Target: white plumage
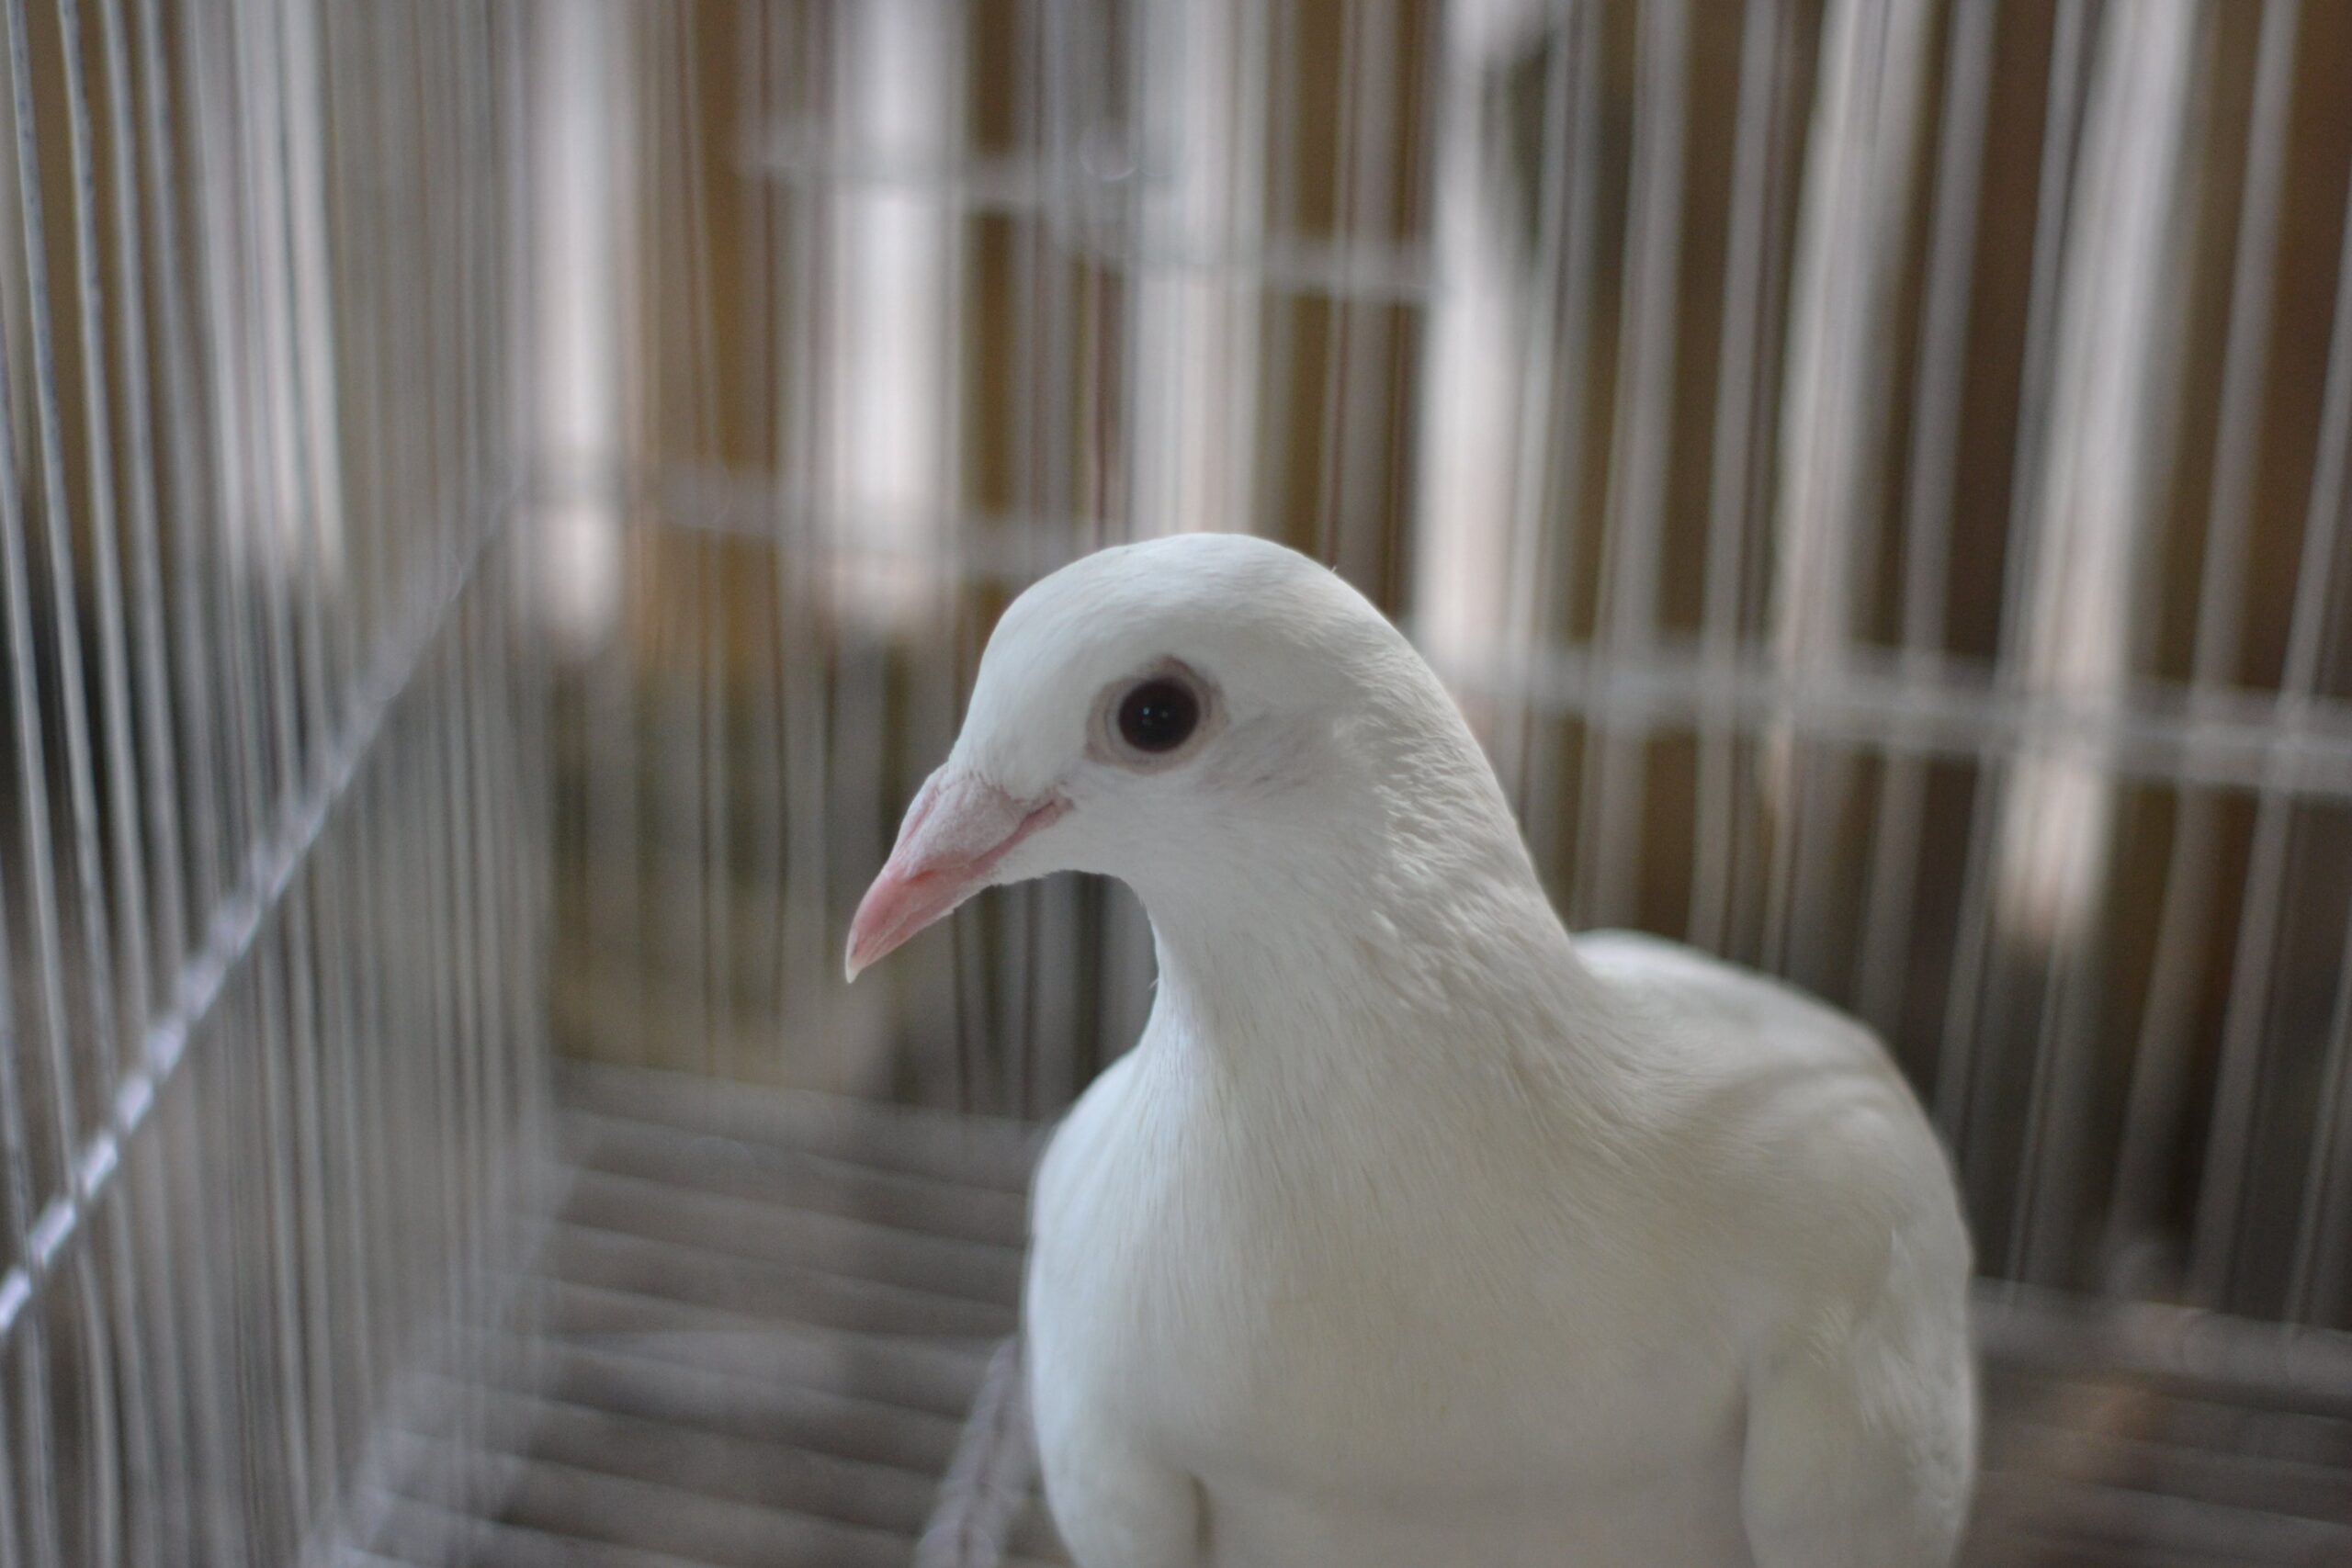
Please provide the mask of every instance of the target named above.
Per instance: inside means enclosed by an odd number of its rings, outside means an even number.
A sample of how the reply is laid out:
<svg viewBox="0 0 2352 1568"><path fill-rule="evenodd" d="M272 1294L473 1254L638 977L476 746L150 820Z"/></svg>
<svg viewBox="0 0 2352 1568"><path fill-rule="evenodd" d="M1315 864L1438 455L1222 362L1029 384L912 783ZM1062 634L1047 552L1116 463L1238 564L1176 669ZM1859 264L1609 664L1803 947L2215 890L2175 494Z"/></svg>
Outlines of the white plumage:
<svg viewBox="0 0 2352 1568"><path fill-rule="evenodd" d="M1912 1094L1863 1027L1777 983L1649 937L1567 934L1550 908L1487 762L1428 666L1371 605L1322 567L1266 542L1191 535L1095 554L1036 584L1010 608L988 647L962 737L919 801L852 934L853 973L981 886L1075 867L1123 877L1149 910L1160 969L1156 1003L1138 1045L1091 1087L1052 1141L1037 1179L1024 1321L1040 1457L1051 1509L1081 1568L1925 1568L1950 1561L1973 1484L1976 1406L1964 1305L1971 1252L1947 1165Z"/></svg>

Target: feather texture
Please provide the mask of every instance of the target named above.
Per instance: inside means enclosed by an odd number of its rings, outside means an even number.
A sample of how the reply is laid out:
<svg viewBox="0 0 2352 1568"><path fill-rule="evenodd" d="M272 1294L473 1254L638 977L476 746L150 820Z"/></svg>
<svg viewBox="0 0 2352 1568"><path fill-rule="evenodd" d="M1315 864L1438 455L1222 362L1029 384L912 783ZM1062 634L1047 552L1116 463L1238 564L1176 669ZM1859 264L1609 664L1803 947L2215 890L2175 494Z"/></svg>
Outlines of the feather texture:
<svg viewBox="0 0 2352 1568"><path fill-rule="evenodd" d="M1052 807L1051 823L985 860L988 882L1082 868L1126 880L1150 914L1160 977L1142 1039L1085 1092L1049 1145L1035 1183L1023 1325L1040 1469L1055 1518L1082 1568L1934 1568L1953 1551L1974 1474L1975 1393L1964 1310L1971 1253L1949 1168L1918 1105L1880 1043L1860 1024L1783 986L1667 942L1617 933L1571 939L1552 910L1485 755L1427 664L1374 608L1327 570L1276 546L1237 536L1188 536L1098 553L1037 583L1010 608L991 638L941 789L990 802L991 822ZM1125 754L1099 720L1148 671L1196 682L1203 725L1166 759ZM893 884L931 897L973 861L922 859L923 822Z"/></svg>

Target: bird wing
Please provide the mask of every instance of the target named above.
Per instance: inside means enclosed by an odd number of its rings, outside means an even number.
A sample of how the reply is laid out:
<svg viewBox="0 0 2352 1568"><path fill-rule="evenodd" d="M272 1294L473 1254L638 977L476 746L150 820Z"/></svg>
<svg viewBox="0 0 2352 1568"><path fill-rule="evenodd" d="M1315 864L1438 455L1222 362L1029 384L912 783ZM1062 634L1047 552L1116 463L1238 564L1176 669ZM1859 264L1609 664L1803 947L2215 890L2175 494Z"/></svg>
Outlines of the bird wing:
<svg viewBox="0 0 2352 1568"><path fill-rule="evenodd" d="M1854 1319L1819 1323L1762 1360L1750 1376L1741 1495L1742 1516L1758 1568L1941 1568L1951 1561L1964 1521L1974 1466L1976 1407L1967 1335L1946 1319L1950 1288L1938 1269L1897 1242L1883 1292Z"/></svg>
<svg viewBox="0 0 2352 1568"><path fill-rule="evenodd" d="M1641 932L1608 931L1577 933L1574 949L1587 966L1640 1006L1670 1013L1683 1029L1702 1032L1722 1049L1718 1067L1727 1074L1751 1067L1764 1072L1798 1065L1852 1075L1910 1096L1884 1047L1868 1027L1810 995L1765 975L1723 961L1685 944Z"/></svg>
<svg viewBox="0 0 2352 1568"><path fill-rule="evenodd" d="M1939 1568L1950 1561L1963 1522L1975 1460L1976 1402L1965 1306L1970 1252L1948 1168L1925 1119L1882 1044L1860 1023L1782 984L1658 938L1606 932L1577 939L1585 963L1694 1045L1694 1058L1729 1091L1710 1100L1730 1122L1694 1130L1738 1145L1753 1162L1752 1183L1740 1196L1788 1269L1803 1278L1787 1319L1766 1328L1747 1371L1741 1511L1757 1568Z"/></svg>

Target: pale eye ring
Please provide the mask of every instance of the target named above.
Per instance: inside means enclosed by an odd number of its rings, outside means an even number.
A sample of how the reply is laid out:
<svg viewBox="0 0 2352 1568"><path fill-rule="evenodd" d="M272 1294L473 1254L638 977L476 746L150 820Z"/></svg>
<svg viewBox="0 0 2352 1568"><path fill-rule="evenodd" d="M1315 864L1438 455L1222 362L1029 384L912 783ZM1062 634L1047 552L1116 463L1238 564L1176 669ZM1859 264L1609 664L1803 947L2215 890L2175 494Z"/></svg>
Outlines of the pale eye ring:
<svg viewBox="0 0 2352 1568"><path fill-rule="evenodd" d="M1169 659L1106 689L1097 703L1091 736L1094 749L1102 758L1136 771L1153 771L1171 765L1193 754L1216 728L1221 717L1215 690L1187 666Z"/></svg>

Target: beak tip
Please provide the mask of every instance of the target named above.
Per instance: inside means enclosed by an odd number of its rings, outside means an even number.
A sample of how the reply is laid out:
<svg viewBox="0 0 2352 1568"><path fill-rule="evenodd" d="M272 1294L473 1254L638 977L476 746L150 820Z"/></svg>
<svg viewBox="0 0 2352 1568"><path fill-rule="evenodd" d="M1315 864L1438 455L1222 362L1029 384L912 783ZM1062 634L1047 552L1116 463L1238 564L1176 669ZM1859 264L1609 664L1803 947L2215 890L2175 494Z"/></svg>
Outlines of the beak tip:
<svg viewBox="0 0 2352 1568"><path fill-rule="evenodd" d="M843 965L844 982L854 984L858 976L949 913L990 881L990 870L1020 841L1057 818L1068 804L1058 795L1023 802L982 781L942 769L922 790L886 863L861 900L850 924Z"/></svg>
<svg viewBox="0 0 2352 1568"><path fill-rule="evenodd" d="M894 910L887 872L864 898L851 923L843 954L844 983L854 984L860 976L896 950L903 939L893 940Z"/></svg>

